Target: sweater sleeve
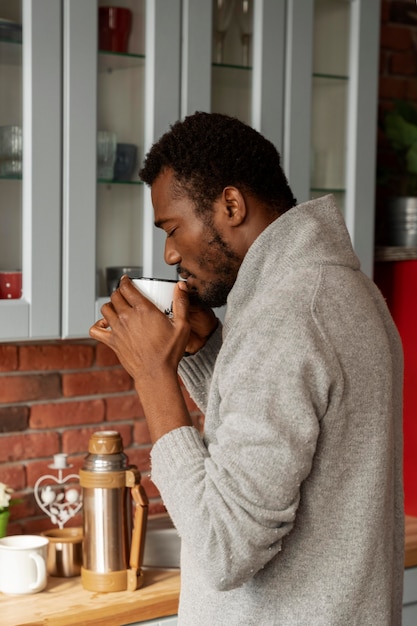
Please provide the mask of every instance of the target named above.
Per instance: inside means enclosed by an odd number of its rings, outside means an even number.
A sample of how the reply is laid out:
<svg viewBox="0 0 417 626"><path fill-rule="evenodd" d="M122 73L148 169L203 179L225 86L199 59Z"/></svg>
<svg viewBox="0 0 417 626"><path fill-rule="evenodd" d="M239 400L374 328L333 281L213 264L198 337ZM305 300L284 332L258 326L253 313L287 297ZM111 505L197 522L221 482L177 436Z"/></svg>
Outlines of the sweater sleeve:
<svg viewBox="0 0 417 626"><path fill-rule="evenodd" d="M301 485L310 473L320 427L320 420L327 408L329 393L337 363L310 314L277 315L277 310L264 308L261 315L240 322L226 337L215 368L210 399L207 429L213 419L216 425L213 431L207 433L208 446L195 429L188 427L175 430L158 440L152 451L152 477L180 534L186 553L197 559L209 585L221 590L238 587L251 578L280 552L282 537L292 529L300 497ZM212 416L213 404L217 414Z"/></svg>

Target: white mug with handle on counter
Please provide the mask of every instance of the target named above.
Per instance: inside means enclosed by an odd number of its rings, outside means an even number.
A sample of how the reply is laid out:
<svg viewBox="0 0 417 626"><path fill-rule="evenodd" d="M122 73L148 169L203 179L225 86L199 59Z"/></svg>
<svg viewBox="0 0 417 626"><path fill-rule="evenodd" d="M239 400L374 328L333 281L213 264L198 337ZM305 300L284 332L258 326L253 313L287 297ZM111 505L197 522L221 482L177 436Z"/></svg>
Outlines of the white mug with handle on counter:
<svg viewBox="0 0 417 626"><path fill-rule="evenodd" d="M37 593L41 591L46 587L47 581L47 571L46 566L48 539L44 537L36 535L17 535L5 537L0 539L0 591L6 594L16 595Z"/></svg>

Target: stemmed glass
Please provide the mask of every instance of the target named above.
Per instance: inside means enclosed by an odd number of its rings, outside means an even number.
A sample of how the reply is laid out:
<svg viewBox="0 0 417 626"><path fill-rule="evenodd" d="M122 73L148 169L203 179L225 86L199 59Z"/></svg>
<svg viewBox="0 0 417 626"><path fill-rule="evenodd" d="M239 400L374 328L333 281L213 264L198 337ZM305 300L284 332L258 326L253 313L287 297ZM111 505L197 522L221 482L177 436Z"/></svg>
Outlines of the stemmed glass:
<svg viewBox="0 0 417 626"><path fill-rule="evenodd" d="M224 51L224 40L229 27L235 3L236 0L213 0L213 20L215 36L215 42L214 59L216 63L223 63Z"/></svg>
<svg viewBox="0 0 417 626"><path fill-rule="evenodd" d="M245 67L250 65L251 46L253 27L253 8L254 0L238 0L236 15L240 30L242 46L242 63Z"/></svg>

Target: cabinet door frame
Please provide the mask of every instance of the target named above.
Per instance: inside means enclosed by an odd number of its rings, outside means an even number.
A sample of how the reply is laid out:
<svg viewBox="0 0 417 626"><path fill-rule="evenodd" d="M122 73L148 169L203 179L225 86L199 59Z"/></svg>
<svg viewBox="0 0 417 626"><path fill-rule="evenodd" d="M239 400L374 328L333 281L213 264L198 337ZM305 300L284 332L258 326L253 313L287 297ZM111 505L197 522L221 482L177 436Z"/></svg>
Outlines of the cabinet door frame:
<svg viewBox="0 0 417 626"><path fill-rule="evenodd" d="M344 215L354 248L360 260L363 271L369 275L373 276L374 242L376 152L380 9L380 0L349 0L351 5L350 20L350 42L347 127L347 151L345 176L346 186ZM307 201L310 197L311 121L312 68L313 32L313 3L309 0L287 0L287 28L288 32L287 55L284 164L290 183L299 202Z"/></svg>
<svg viewBox="0 0 417 626"><path fill-rule="evenodd" d="M25 339L49 339L60 337L60 243L61 221L60 213L61 195L61 65L61 3L54 0L38 0L35 7L31 0L22 0L23 42L22 70L23 74L23 167L22 190L22 252L23 294L20 300L0 301L0 313L1 341Z"/></svg>
<svg viewBox="0 0 417 626"><path fill-rule="evenodd" d="M85 337L100 313L101 299L96 298L96 142L97 120L97 0L64 0L64 116L63 216L63 262L62 283L63 287L62 308L64 338ZM180 52L180 0L146 0L145 147L146 153L152 144L179 116ZM164 239L154 226L153 211L149 189L145 189L142 232L137 237L142 237L144 253L143 266L144 274L149 276L172 277L174 270L165 265L163 257Z"/></svg>
<svg viewBox="0 0 417 626"><path fill-rule="evenodd" d="M349 144L346 174L346 187L345 218L356 252L360 258L363 271L372 277L374 261L375 201L378 85L380 18L381 0L352 0L351 19L350 61L351 75L348 105L347 131Z"/></svg>
<svg viewBox="0 0 417 626"><path fill-rule="evenodd" d="M285 36L285 20L286 0L256 0L254 8L251 110L251 125L268 138L281 152L283 143L284 78ZM212 10L212 0L183 0L183 23L181 105L181 117L191 114L197 110L210 112L211 108Z"/></svg>

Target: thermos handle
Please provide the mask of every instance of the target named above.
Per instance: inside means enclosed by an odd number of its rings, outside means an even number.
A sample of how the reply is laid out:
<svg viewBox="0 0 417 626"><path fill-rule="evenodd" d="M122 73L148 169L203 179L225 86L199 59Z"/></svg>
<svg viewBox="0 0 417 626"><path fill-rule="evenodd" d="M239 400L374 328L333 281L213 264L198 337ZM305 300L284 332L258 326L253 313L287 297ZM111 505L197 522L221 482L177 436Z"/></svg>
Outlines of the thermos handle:
<svg viewBox="0 0 417 626"><path fill-rule="evenodd" d="M138 582L137 578L141 575L141 568L143 557L146 533L146 528L148 512L148 499L145 491L143 487L140 483L140 474L138 470L132 469L126 471L126 486L131 488L131 492L135 505L131 546L129 565L130 569L128 572L128 590L132 591L138 588Z"/></svg>

